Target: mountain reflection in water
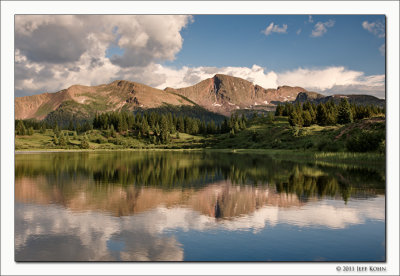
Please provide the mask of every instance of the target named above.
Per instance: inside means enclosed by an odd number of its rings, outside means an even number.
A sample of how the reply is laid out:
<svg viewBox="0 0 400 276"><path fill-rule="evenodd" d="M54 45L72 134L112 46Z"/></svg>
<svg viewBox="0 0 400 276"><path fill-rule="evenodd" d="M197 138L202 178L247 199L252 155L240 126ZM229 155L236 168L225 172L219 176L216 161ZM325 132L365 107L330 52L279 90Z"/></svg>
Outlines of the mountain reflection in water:
<svg viewBox="0 0 400 276"><path fill-rule="evenodd" d="M15 179L15 241L17 261L37 260L60 261L110 260L139 261L147 260L170 261L188 260L190 242L183 242L184 233L196 231L213 236L228 231L221 237L238 235L244 231L258 235L269 229L290 225L297 229L308 227L332 231L358 225L364 225L368 221L385 222L385 187L384 172L372 169L343 169L280 161L261 155L245 155L184 152L105 152L101 153L63 153L16 155ZM246 260L258 260L258 256L249 256ZM284 260L291 261L297 258L287 256ZM194 260L206 260L205 256ZM384 240L384 231L379 238ZM233 257L227 260L239 260Z"/></svg>

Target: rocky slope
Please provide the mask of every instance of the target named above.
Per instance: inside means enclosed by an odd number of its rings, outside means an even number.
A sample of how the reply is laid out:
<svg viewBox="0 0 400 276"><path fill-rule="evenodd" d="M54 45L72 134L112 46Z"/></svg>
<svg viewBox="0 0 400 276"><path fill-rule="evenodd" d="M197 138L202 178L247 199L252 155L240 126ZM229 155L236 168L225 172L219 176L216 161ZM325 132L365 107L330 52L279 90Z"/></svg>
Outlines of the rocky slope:
<svg viewBox="0 0 400 276"><path fill-rule="evenodd" d="M297 95L295 102L300 102L302 103L306 101L310 101L316 103L316 104L321 103L325 103L331 100L338 104L342 98L346 98L349 102L349 103L353 103L359 105L375 105L381 107L385 106L385 99L380 99L370 95L343 95L339 94L335 95L327 96L314 92L302 92Z"/></svg>
<svg viewBox="0 0 400 276"><path fill-rule="evenodd" d="M193 103L178 95L157 89L138 83L126 81L115 81L111 83L97 86L89 86L75 85L55 93L46 93L37 95L15 98L15 119L24 119L32 118L42 120L51 112L64 107L66 102L70 103L69 108L73 102L74 110L83 114L89 116L91 112L98 112L123 110L134 110L138 108L152 108L160 106L164 104L193 106Z"/></svg>
<svg viewBox="0 0 400 276"><path fill-rule="evenodd" d="M235 77L219 74L218 74L211 78L204 80L199 83L189 87L177 89L170 88L166 88L165 91L183 96L203 107L211 111L227 115L233 111L239 109L252 109L258 106L270 106L272 101L282 102L295 100L298 93L306 91L304 88L298 87L281 86L276 89L267 89L243 79Z"/></svg>
<svg viewBox="0 0 400 276"><path fill-rule="evenodd" d="M376 104L384 107L385 101L372 96L362 95L343 95L325 96L314 92L310 92L300 87L280 86L276 89L267 89L240 78L219 74L213 77L202 81L192 86L184 88L166 88L162 90L134 82L120 80L97 86L89 86L75 85L55 93L46 93L38 95L15 98L15 119L27 119L32 118L42 120L49 116L58 117L66 114L70 117L91 118L96 112L117 111L124 110L131 111L141 109L152 109L168 106L184 106L200 108L205 112L213 112L224 115L229 115L236 110L251 109L266 109L273 110L278 102L289 102L298 101L303 102L309 100L319 103L330 100L339 101L341 97L347 97L349 101L359 104Z"/></svg>

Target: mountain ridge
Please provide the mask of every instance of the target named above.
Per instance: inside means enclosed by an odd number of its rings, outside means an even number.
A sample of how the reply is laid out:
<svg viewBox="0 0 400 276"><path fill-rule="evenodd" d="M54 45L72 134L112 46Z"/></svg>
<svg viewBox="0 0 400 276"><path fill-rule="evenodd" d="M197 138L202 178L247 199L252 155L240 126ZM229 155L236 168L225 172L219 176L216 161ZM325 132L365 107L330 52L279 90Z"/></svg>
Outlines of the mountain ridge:
<svg viewBox="0 0 400 276"><path fill-rule="evenodd" d="M238 110L246 109L255 110L273 110L277 103L303 101L310 100L317 103L349 96L349 101L354 102L360 101L377 103L382 106L385 101L369 95L352 95L326 96L297 86L293 87L285 85L267 89L241 78L221 74L217 74L211 77L191 86L180 88L174 88L168 87L163 90L152 87L141 83L123 80L116 80L110 83L94 86L74 85L54 93L44 93L36 95L15 98L15 119L32 119L43 120L51 113L57 112L61 114L69 112L70 117L77 114L82 117L90 118L97 112L122 111L134 111L159 108L165 106L180 106L199 107L211 112L227 116Z"/></svg>

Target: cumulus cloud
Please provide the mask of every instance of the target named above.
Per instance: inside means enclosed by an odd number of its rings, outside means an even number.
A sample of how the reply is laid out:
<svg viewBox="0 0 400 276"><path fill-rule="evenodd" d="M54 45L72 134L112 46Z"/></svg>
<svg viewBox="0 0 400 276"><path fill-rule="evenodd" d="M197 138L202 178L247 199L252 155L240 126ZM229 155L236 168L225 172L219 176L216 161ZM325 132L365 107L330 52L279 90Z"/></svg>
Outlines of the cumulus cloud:
<svg viewBox="0 0 400 276"><path fill-rule="evenodd" d="M251 68L245 67L223 67L219 68L213 67L197 67L193 68L185 67L176 70L172 68L157 65L152 69L154 78L166 80L158 83L157 88L163 89L168 86L177 88L189 86L207 78L210 78L216 74L224 74L242 78L266 88L275 88L281 85L300 86L308 90L313 91L320 92L327 95L338 93L347 94L371 94L384 99L385 87L385 75L378 75L366 76L363 72L345 69L345 67L329 67L317 69L298 68L298 69L280 72L269 71L257 65L253 65Z"/></svg>
<svg viewBox="0 0 400 276"><path fill-rule="evenodd" d="M367 93L384 97L384 75L365 76L363 72L349 70L343 67L329 67L317 69L299 68L295 70L280 72L272 71L255 64L251 67L191 67L185 66L178 68L162 65L162 61L172 60L182 47L181 30L194 20L189 16L124 16L98 15L88 16L76 15L60 16L34 16L17 15L16 19L15 32L16 39L15 62L15 96L24 96L47 92L55 92L75 84L88 85L98 85L121 79L139 82L162 89L166 87L187 87L218 73L230 75L246 79L265 88L275 88L279 85L301 86L306 89L324 93L332 93L339 90L343 93ZM284 33L288 29L286 24L280 27L272 22L263 33L267 35L273 32ZM106 56L111 44L123 49L122 55ZM333 26L334 22L330 21L322 23L323 28Z"/></svg>
<svg viewBox="0 0 400 276"><path fill-rule="evenodd" d="M274 22L271 22L266 29L261 32L263 33L267 36L274 32L277 33L287 33L287 24L283 24L282 27L279 27L279 25L275 25Z"/></svg>
<svg viewBox="0 0 400 276"><path fill-rule="evenodd" d="M323 35L327 32L327 28L333 27L335 23L335 21L333 20L329 20L326 22L320 22L316 23L313 30L312 29L311 37L319 37Z"/></svg>
<svg viewBox="0 0 400 276"><path fill-rule="evenodd" d="M369 23L368 21L364 21L362 24L362 27L369 32L380 38L386 37L385 36L385 25L381 22L378 21Z"/></svg>
<svg viewBox="0 0 400 276"><path fill-rule="evenodd" d="M157 62L168 60L173 60L182 47L183 40L180 34L181 30L194 20L191 16L181 15L79 15L16 15L15 20L15 45L16 69L15 90L17 96L46 92L51 92L60 88L60 85L71 85L75 83L86 84L96 84L101 77L103 82L116 77L120 71L123 75L124 68L149 66ZM121 56L115 55L110 58L106 57L106 52L110 45L117 45L124 52ZM47 71L41 71L45 66Z"/></svg>

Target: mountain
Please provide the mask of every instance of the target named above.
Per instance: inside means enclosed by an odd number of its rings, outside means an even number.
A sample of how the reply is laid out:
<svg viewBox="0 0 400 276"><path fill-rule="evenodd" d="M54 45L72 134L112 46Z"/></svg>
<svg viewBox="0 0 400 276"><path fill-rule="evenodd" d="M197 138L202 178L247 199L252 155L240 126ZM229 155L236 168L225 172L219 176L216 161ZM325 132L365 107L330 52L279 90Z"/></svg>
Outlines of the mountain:
<svg viewBox="0 0 400 276"><path fill-rule="evenodd" d="M272 100L280 102L287 101L293 101L296 97L298 93L306 90L300 87L281 86L276 89L267 89L243 79L226 75L218 74L211 78L207 79L189 87L176 89L172 88L166 88L164 91L180 95L211 111L226 115L228 115L238 109L253 109L259 106L266 106L271 105Z"/></svg>
<svg viewBox="0 0 400 276"><path fill-rule="evenodd" d="M331 99L338 101L343 97L347 97L351 103L364 104L372 104L384 106L385 101L372 96L364 95L343 95L325 96L315 92L311 92L300 87L280 86L275 89L267 89L243 79L226 75L218 74L213 77L204 80L192 86L184 88L166 88L162 90L134 82L118 80L108 84L93 86L74 85L68 88L55 93L45 93L37 95L15 98L15 119L45 119L50 122L59 121L68 122L69 120L90 119L98 112L117 111L153 111L174 112L179 109L182 114L193 114L197 117L212 118L218 121L222 120L221 114L227 116L238 110L273 110L278 102L308 101L325 102Z"/></svg>
<svg viewBox="0 0 400 276"><path fill-rule="evenodd" d="M331 100L338 104L342 98L348 99L349 103L353 103L359 105L375 105L381 107L385 107L385 100L369 95L348 95L338 94L329 96L325 96L321 94L314 92L301 92L296 96L295 102L299 102L302 103L306 101L310 101L316 103L316 104L321 103L325 103Z"/></svg>
<svg viewBox="0 0 400 276"><path fill-rule="evenodd" d="M15 98L15 119L25 119L32 118L42 120L52 112L65 113L70 113L84 117L89 117L98 112L125 110L135 110L143 108L153 108L161 106L164 104L194 106L193 102L187 100L182 96L157 89L139 83L120 80L111 83L97 86L90 86L74 85L68 88L55 93L46 93L37 95Z"/></svg>

